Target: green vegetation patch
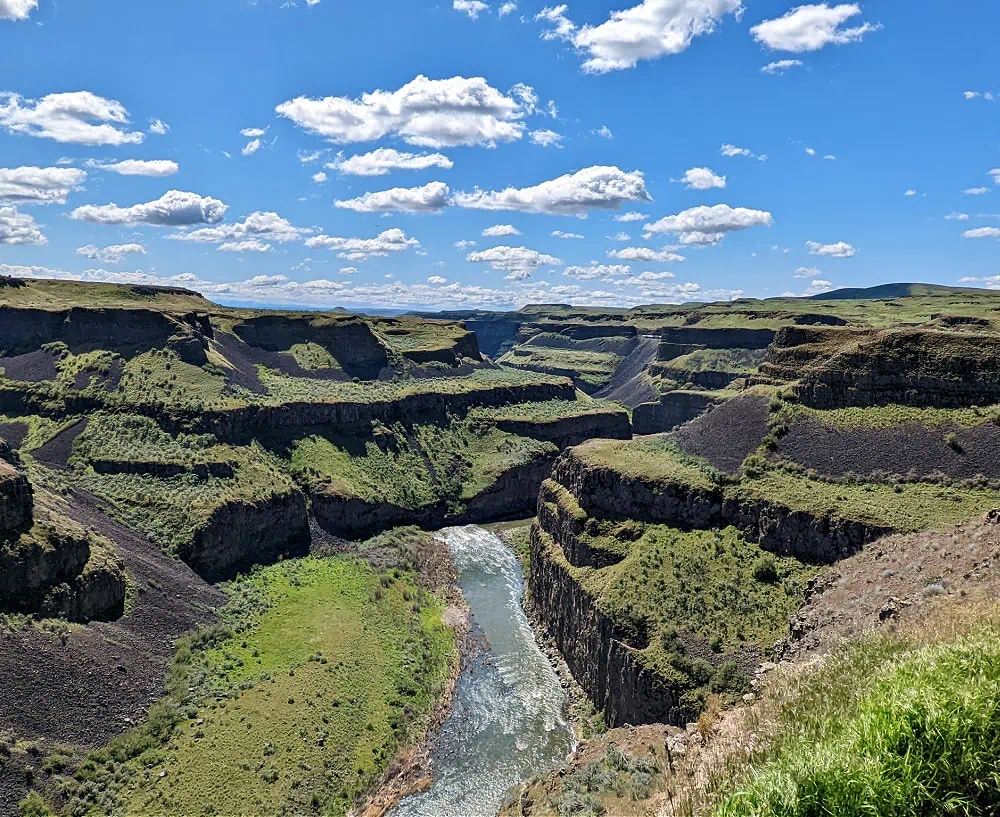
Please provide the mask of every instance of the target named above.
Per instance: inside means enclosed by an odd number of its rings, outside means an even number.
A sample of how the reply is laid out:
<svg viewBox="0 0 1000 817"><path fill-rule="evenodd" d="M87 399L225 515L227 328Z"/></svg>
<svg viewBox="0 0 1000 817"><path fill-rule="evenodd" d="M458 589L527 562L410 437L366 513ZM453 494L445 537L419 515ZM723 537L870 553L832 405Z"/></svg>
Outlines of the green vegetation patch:
<svg viewBox="0 0 1000 817"><path fill-rule="evenodd" d="M689 372L715 371L742 374L755 373L763 361L767 350L723 349L703 349L681 356L663 364L659 364L658 368L669 370L683 370Z"/></svg>
<svg viewBox="0 0 1000 817"><path fill-rule="evenodd" d="M1000 786L996 785L1000 766L1000 633L992 626L954 642L912 649L891 638L871 639L834 658L807 682L804 692L782 712L783 729L777 742L738 784L740 791L724 797L713 813L718 817L807 817L814 815L905 817L922 814L993 815L1000 811Z"/></svg>
<svg viewBox="0 0 1000 817"><path fill-rule="evenodd" d="M199 464L227 462L232 458L231 449L219 445L213 435L171 434L165 431L152 419L136 415L125 415L97 412L89 416L87 426L75 442L71 461L81 461L85 464L96 460L128 462L150 462L191 466Z"/></svg>
<svg viewBox="0 0 1000 817"><path fill-rule="evenodd" d="M1000 423L1000 406L951 409L911 407L895 404L873 407L853 407L829 410L821 410L795 405L785 416L789 421L801 416L813 419L829 427L848 428L884 429L908 425L936 428L952 426L965 427L975 427L989 422Z"/></svg>
<svg viewBox="0 0 1000 817"><path fill-rule="evenodd" d="M525 345L516 348L500 359L499 363L506 366L553 374L569 376L583 386L595 391L607 384L623 358L615 353Z"/></svg>
<svg viewBox="0 0 1000 817"><path fill-rule="evenodd" d="M414 574L398 569L380 576L364 561L349 556L288 562L258 571L227 586L230 602L222 613L224 625L181 646L169 686L169 696L151 712L147 723L92 755L68 786L70 813L185 814L274 815L287 813L340 815L375 784L398 748L422 734L455 660L454 633L442 623L443 603L417 585Z"/></svg>
<svg viewBox="0 0 1000 817"><path fill-rule="evenodd" d="M581 394L582 399L570 400L557 400L538 402L522 403L493 408L475 408L469 414L470 418L487 420L496 422L539 423L552 423L574 418L607 413L619 413L623 410L619 404L604 400L596 400Z"/></svg>
<svg viewBox="0 0 1000 817"><path fill-rule="evenodd" d="M628 441L606 440L593 440L572 449L573 456L588 466L607 468L618 472L628 478L638 478L656 482L687 485L693 488L708 490L715 488L723 477L704 460L683 453L674 444L662 437L647 437Z"/></svg>

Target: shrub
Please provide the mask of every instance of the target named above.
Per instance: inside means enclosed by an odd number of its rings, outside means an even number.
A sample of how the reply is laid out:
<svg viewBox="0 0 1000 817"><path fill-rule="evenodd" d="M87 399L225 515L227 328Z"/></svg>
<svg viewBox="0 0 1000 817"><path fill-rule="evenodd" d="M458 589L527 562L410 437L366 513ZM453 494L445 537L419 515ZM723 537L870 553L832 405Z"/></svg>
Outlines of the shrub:
<svg viewBox="0 0 1000 817"><path fill-rule="evenodd" d="M777 559L773 554L765 553L756 559L752 568L752 574L755 580L767 584L776 584L780 579Z"/></svg>
<svg viewBox="0 0 1000 817"><path fill-rule="evenodd" d="M23 799L19 805L19 809L20 817L54 817L54 813L49 808L39 794L35 792L31 792Z"/></svg>
<svg viewBox="0 0 1000 817"><path fill-rule="evenodd" d="M957 453L965 453L956 433L952 432L946 435L944 439L946 444Z"/></svg>

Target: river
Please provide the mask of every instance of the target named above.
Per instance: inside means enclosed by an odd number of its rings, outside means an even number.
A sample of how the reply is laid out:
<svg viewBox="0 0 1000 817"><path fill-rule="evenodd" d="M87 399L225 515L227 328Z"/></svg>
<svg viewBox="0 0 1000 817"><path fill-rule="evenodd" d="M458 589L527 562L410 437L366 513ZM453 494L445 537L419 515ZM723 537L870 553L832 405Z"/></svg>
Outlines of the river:
<svg viewBox="0 0 1000 817"><path fill-rule="evenodd" d="M492 817L497 813L509 788L565 759L573 747L573 731L565 715L567 698L555 673L539 647L521 605L525 587L520 563L512 551L494 534L482 528L473 526L443 530L438 534L447 542L457 568L461 587L471 611L473 634L484 638L489 647L483 654L472 657L458 680L451 713L442 726L432 752L435 781L427 791L403 800L392 813L395 817Z"/></svg>

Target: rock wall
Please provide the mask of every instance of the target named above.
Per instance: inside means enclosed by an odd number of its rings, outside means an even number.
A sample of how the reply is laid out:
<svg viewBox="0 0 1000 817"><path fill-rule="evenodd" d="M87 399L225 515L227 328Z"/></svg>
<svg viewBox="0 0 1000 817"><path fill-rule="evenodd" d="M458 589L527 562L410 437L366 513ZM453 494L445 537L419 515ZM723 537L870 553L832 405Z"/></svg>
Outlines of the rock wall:
<svg viewBox="0 0 1000 817"><path fill-rule="evenodd" d="M604 411L563 418L549 422L510 420L499 420L496 424L501 431L553 443L561 448L577 445L589 439L599 438L618 439L631 439L632 429L626 410L610 409Z"/></svg>
<svg viewBox="0 0 1000 817"><path fill-rule="evenodd" d="M309 550L308 513L305 496L300 490L290 490L253 502L235 500L223 503L197 531L191 541L181 549L180 557L203 577L213 581L231 577L242 567L272 561L284 554L302 555Z"/></svg>
<svg viewBox="0 0 1000 817"><path fill-rule="evenodd" d="M32 516L33 495L31 486L26 476L4 460L0 460L0 538L7 532L15 531L30 523Z"/></svg>
<svg viewBox="0 0 1000 817"><path fill-rule="evenodd" d="M737 380L748 375L726 371L707 370L695 371L661 365L657 365L656 373L661 375L680 384L690 383L700 388L708 390L717 390L726 389Z"/></svg>
<svg viewBox="0 0 1000 817"><path fill-rule="evenodd" d="M491 358L495 358L502 354L515 338L521 327L523 321L517 320L487 320L472 319L464 321L466 328L475 333L480 350Z"/></svg>
<svg viewBox="0 0 1000 817"><path fill-rule="evenodd" d="M775 340L775 330L764 329L674 327L660 328L656 333L664 343L693 345L713 349L765 349Z"/></svg>
<svg viewBox="0 0 1000 817"><path fill-rule="evenodd" d="M664 394L658 402L640 404L634 409L632 419L634 434L645 435L667 432L698 417L706 411L724 401L714 395L675 391Z"/></svg>

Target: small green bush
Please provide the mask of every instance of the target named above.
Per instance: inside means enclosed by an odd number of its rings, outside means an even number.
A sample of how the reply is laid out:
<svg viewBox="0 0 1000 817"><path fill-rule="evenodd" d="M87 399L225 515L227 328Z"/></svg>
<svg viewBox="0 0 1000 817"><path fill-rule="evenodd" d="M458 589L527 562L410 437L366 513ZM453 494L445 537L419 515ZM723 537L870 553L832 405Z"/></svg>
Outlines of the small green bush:
<svg viewBox="0 0 1000 817"><path fill-rule="evenodd" d="M767 584L777 584L780 578L777 559L773 554L765 553L756 559L752 568L752 575L756 581Z"/></svg>

